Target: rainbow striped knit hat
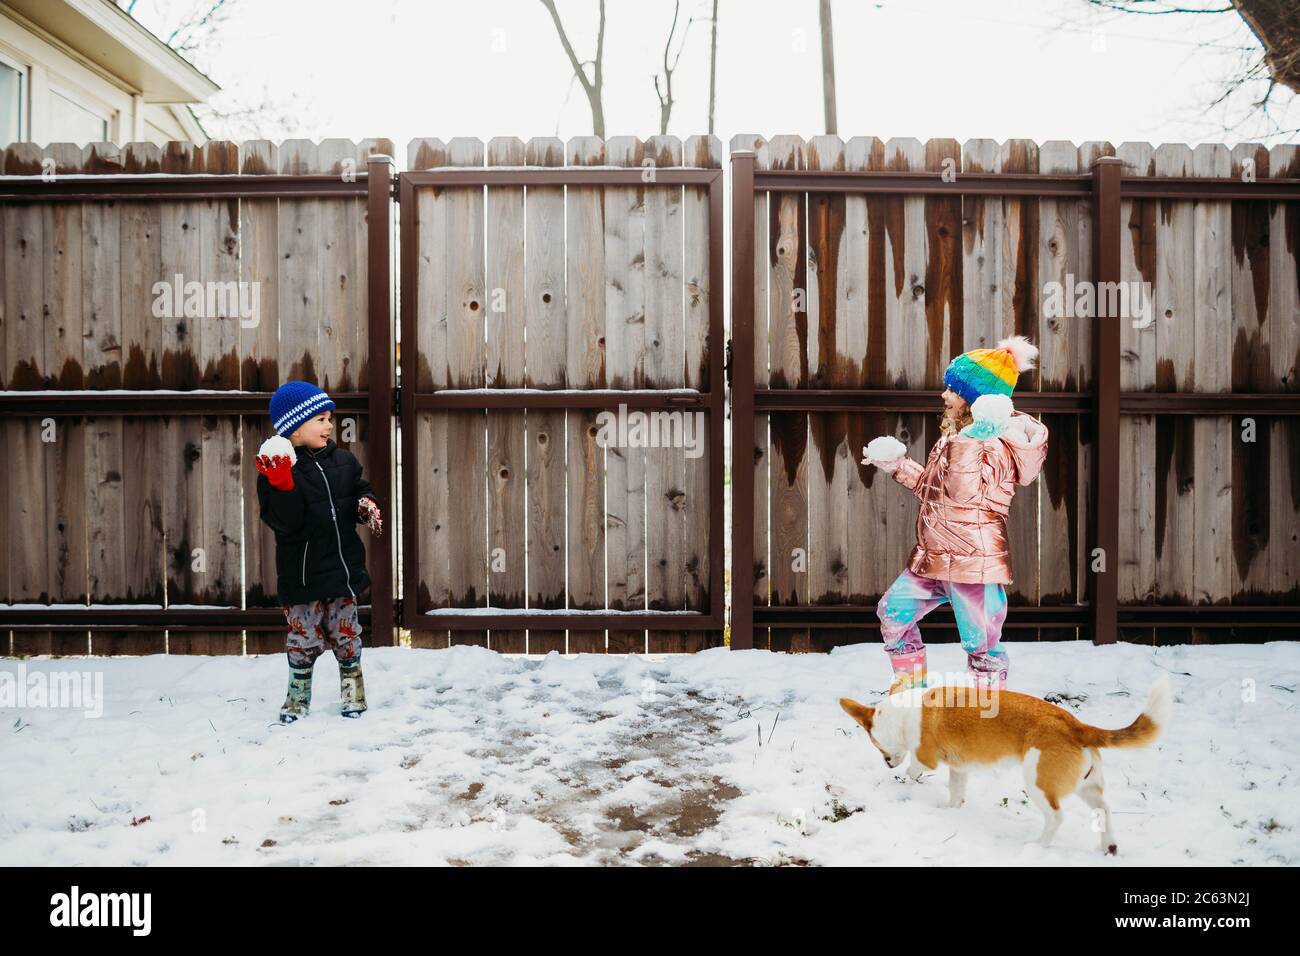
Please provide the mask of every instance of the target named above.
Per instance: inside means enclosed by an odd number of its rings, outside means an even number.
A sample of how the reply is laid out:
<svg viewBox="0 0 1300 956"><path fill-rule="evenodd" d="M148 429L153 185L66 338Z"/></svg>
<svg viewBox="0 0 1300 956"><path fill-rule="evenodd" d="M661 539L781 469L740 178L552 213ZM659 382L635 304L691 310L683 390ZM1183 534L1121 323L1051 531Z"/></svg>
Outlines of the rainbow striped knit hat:
<svg viewBox="0 0 1300 956"><path fill-rule="evenodd" d="M961 354L954 358L945 371L943 378L944 384L970 404L983 395L991 394L1012 395L1020 373L1034 368L1038 350L1025 336L1013 336L999 341L996 349L975 349Z"/></svg>

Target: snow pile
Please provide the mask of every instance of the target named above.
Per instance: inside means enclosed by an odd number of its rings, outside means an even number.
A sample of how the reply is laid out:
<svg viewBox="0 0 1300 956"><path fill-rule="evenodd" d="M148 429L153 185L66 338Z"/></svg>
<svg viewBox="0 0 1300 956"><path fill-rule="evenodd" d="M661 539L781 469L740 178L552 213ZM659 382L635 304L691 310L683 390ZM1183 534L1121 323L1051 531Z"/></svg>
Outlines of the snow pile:
<svg viewBox="0 0 1300 956"><path fill-rule="evenodd" d="M721 650L663 658L592 655L522 659L467 646L448 650L367 649L363 657L370 710L358 721L339 717L336 666L328 656L318 661L312 714L289 727L275 722L287 679L283 656L0 660L0 687L45 687L47 694L0 704L0 865L337 864L866 863L1179 865L1300 863L1300 788L1295 743L1300 737L1300 644L1162 647L1009 643L1012 688L1059 699L1087 722L1116 728L1132 721L1158 673L1169 673L1175 691L1171 726L1153 748L1104 754L1120 856L1101 856L1082 801L1070 800L1054 847L1026 846L1042 826L1016 768L972 774L965 808L947 809L946 769L911 783L901 768L891 771L837 702L840 695L874 703L889 681L887 658L874 642L820 656ZM67 673L103 699L72 708L47 706ZM931 646L932 673L964 666L958 645Z"/></svg>

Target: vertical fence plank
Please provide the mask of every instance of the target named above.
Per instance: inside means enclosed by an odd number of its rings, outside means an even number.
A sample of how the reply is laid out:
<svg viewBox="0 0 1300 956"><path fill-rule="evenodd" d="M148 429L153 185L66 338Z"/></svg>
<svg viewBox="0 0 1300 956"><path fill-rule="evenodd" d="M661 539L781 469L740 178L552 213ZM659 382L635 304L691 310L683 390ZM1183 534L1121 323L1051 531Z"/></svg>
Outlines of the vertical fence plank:
<svg viewBox="0 0 1300 956"><path fill-rule="evenodd" d="M992 203L1002 224L998 241L1001 245L1000 262L995 277L1001 288L999 335L988 344L992 348L1003 335L1020 334L1037 342L1039 337L1040 296L1038 275L1039 267L1040 200L1036 197L1005 196ZM1040 574L1042 559L1039 536L1039 508L1044 496L1045 478L1041 475L1032 485L1018 488L1007 522L1008 542L1012 557L1013 584L1007 588L1009 605L1037 605L1041 597ZM1031 140L1009 139L998 148L996 171L1008 173L1039 173L1039 146ZM1024 391L1038 390L1038 372L1017 385ZM1037 629L1017 629L1016 637L1033 641L1039 637ZM1049 457L1064 436L1049 434Z"/></svg>
<svg viewBox="0 0 1300 956"><path fill-rule="evenodd" d="M447 432L450 415L443 412L417 413L416 421L403 423L403 428L416 429L420 466L403 461L403 468L414 468L417 508L420 524L414 535L418 552L419 581L413 582L418 602L412 613L450 606L450 549L449 526L450 491L448 483ZM415 191L418 228L416 236L417 287L416 341L402 344L404 348L416 347L418 360L415 381L402 384L423 391L449 387L447 327L447 253L445 240L449 202L444 189L424 189ZM451 165L447 146L439 139L415 139L408 144L407 168L414 171ZM449 646L449 631L416 629L411 632L412 647L440 648ZM404 521L413 521L415 516L404 516Z"/></svg>
<svg viewBox="0 0 1300 956"><path fill-rule="evenodd" d="M604 187L580 187L566 186L566 274L568 327L566 361L568 386L574 388L596 388L605 386L604 240L603 217ZM566 415L568 608L575 609L602 609L605 605L605 552L604 449L597 444L597 409L569 409ZM575 137L566 143L567 163L574 166L605 165L604 142L598 137ZM568 653L605 651L605 631L569 629ZM651 330L649 309L647 311L647 334ZM648 470L648 487L653 484Z"/></svg>
<svg viewBox="0 0 1300 956"><path fill-rule="evenodd" d="M609 388L621 389L643 388L645 384L646 280L646 193L657 187L644 182L635 186L606 186L604 193L605 249L606 369ZM641 611L646 608L646 449L638 444L611 443L606 449L606 539L609 607L614 610ZM606 144L606 161L609 165L642 168L646 158L645 145L638 137L611 137ZM607 648L610 653L645 653L647 646L647 630L607 630Z"/></svg>
<svg viewBox="0 0 1300 956"><path fill-rule="evenodd" d="M1270 600L1300 605L1300 416L1277 416L1268 424L1272 449L1269 488L1269 528ZM1270 391L1299 392L1300 384L1300 203L1280 202L1272 205L1269 252L1270 269L1269 298L1271 316L1269 346L1273 373ZM1278 178L1300 178L1300 146L1293 144L1274 145L1269 154L1269 175Z"/></svg>
<svg viewBox="0 0 1300 956"><path fill-rule="evenodd" d="M524 386L525 329L524 249L518 238L524 234L525 187L492 186L487 189L486 206L486 337L485 386L508 388ZM521 608L526 607L526 584L525 413L521 410L492 409L487 412L488 449L487 470L488 504L488 577L489 605L496 607ZM487 146L488 166L523 166L526 160L524 142L516 137L496 137ZM526 630L491 629L488 646L503 653L523 653L527 650Z"/></svg>
<svg viewBox="0 0 1300 956"><path fill-rule="evenodd" d="M1119 552L1116 568L1118 575L1118 600L1121 605L1144 603L1157 593L1156 567L1155 418L1151 415L1121 415L1119 438L1120 495ZM1139 305L1150 310L1151 322L1139 317L1122 319L1119 330L1121 351L1120 382L1121 391L1149 391L1155 388L1157 355L1154 289L1156 278L1156 222L1159 201L1150 199L1126 199L1121 201L1121 220L1125 233L1120 242L1120 282L1142 289ZM1122 176L1146 176L1154 173L1154 149L1149 143L1125 142L1115 152L1123 164ZM1118 637L1126 642L1151 642L1151 628L1121 628Z"/></svg>
<svg viewBox="0 0 1300 956"><path fill-rule="evenodd" d="M231 483L238 490L238 419L213 416L174 415L162 419L163 523L167 555L167 605L238 606L239 518L230 516ZM165 201L160 207L161 273L154 280L181 286L237 275L237 266L226 246L208 226L219 208L213 200ZM186 390L203 387L235 387L239 384L216 374L228 336L218 330L223 320L206 314L206 304L194 315L186 292L173 298L172 311L162 317L164 354L161 372L163 388ZM162 172L197 173L228 170L228 144L210 144L204 147L172 141L163 149ZM241 631L168 630L168 653L219 654L242 653ZM233 585L230 577L232 541L235 573ZM232 350L229 361L238 367Z"/></svg>
<svg viewBox="0 0 1300 956"><path fill-rule="evenodd" d="M865 334L865 306L859 323L855 324L846 271L851 268L846 252L851 248L845 194L811 192L807 195L808 261L807 319L810 387L853 386L854 373L844 352L852 348L846 340L857 328ZM849 483L857 485L858 459L849 440L849 414L842 412L817 412L808 414L808 560L809 600L816 605L848 603L850 566L849 543ZM806 151L807 169L829 171L846 169L846 148L839 136L825 135L811 138ZM819 650L863 639L864 632L855 629L810 628L809 647ZM861 335L861 351L865 354L865 335Z"/></svg>
<svg viewBox="0 0 1300 956"><path fill-rule="evenodd" d="M868 200L862 196L844 196L844 226L837 271L839 289L835 299L837 313L830 381L833 386L860 388L883 387L883 315L870 303L871 271L875 265L870 254ZM868 604L878 600L896 571L883 565L879 545L886 533L884 521L888 513L888 497L902 489L872 466L860 464L866 443L890 428L887 416L879 414L847 413L844 424L844 462L847 466L845 510L846 536L846 563L845 598L849 603ZM882 164L885 145L877 137L850 138L845 147L845 169L862 171ZM876 632L859 629L841 636L847 642L875 639Z"/></svg>
<svg viewBox="0 0 1300 956"><path fill-rule="evenodd" d="M1198 416L1193 419L1194 471L1194 529L1193 600L1197 603L1229 603L1234 589L1232 562L1233 532L1232 522L1233 478L1232 474L1233 424L1232 416ZM1194 300L1195 390L1220 393L1232 391L1232 366L1225 358L1231 355L1232 314L1231 205L1228 201L1198 200L1193 208ZM1220 178L1231 176L1231 155L1224 144L1201 144L1193 151L1193 171L1196 176ZM1197 643L1213 640L1210 631L1193 628L1192 639Z"/></svg>
<svg viewBox="0 0 1300 956"><path fill-rule="evenodd" d="M259 290L257 324L239 327L239 344L241 387L246 390L272 392L281 384L280 366L279 319L280 298L279 199L243 199L240 203L240 280ZM241 422L245 466L242 470L244 513L245 605L250 608L281 606L278 590L275 533L261 521L256 488L258 473L251 460L265 439L273 433L268 414L247 415ZM264 139L244 142L240 148L239 167L243 175L271 175L280 172L278 145ZM246 631L245 649L248 654L284 653L286 636L278 631Z"/></svg>
<svg viewBox="0 0 1300 956"><path fill-rule="evenodd" d="M526 386L533 388L565 388L568 324L565 282L565 204L564 187L529 187L526 192L525 326L532 334L526 336ZM531 409L526 412L527 433L528 569L529 608L557 609L566 607L565 442L565 411L552 409ZM531 138L525 148L528 166L564 166L565 145L556 137ZM566 652L565 630L528 629L528 653Z"/></svg>
<svg viewBox="0 0 1300 956"><path fill-rule="evenodd" d="M807 226L806 193L784 192L770 196L767 265L769 271L768 286L770 387L775 389L808 387L807 272ZM770 511L772 603L779 606L809 603L807 464L808 414L799 412L774 412L769 415L770 443ZM787 135L773 138L768 145L768 169L806 169L806 148L802 138ZM773 628L771 650L807 651L810 638L808 629Z"/></svg>
<svg viewBox="0 0 1300 956"><path fill-rule="evenodd" d="M1236 201L1229 204L1231 243L1229 256L1230 315L1223 318L1231 345L1230 379L1220 383L1219 391L1266 392L1274 388L1268 345L1275 318L1270 307L1270 203L1265 201ZM1233 603L1266 603L1270 578L1269 540L1273 532L1269 522L1273 421L1257 418L1253 442L1242 441L1246 418L1225 417L1231 475L1231 554L1224 557L1231 562ZM1230 151L1231 177L1266 182L1270 174L1269 151L1258 143L1241 143ZM1198 466L1202 446L1198 435Z"/></svg>
<svg viewBox="0 0 1300 956"><path fill-rule="evenodd" d="M1195 385L1194 209L1191 201L1159 200L1156 230L1157 277L1155 289L1156 359L1156 391L1194 391ZM1160 589L1159 600L1181 604L1192 604L1194 548L1185 543L1194 539L1194 419L1189 415L1156 416L1156 576ZM1162 144L1154 152L1155 175L1165 176L1193 176L1192 150L1182 144ZM1157 641L1170 642L1190 640L1189 628L1170 628L1156 631Z"/></svg>
<svg viewBox="0 0 1300 956"><path fill-rule="evenodd" d="M645 236L645 361L646 387L673 388L684 386L685 314L682 292L684 253L682 238L683 210L682 187L657 185L647 189ZM683 610L686 602L685 559L686 534L685 451L674 447L650 447L646 449L647 601L650 610ZM646 156L659 168L682 165L682 145L676 136L655 136L646 140ZM682 631L649 630L647 647L651 653L676 652L684 649Z"/></svg>
<svg viewBox="0 0 1300 956"><path fill-rule="evenodd" d="M7 362L5 387L13 391L46 388L44 330L45 317L44 266L46 243L41 207L35 203L5 204L0 210L4 223L6 282L3 291L6 321L4 333ZM45 498L44 466L48 447L41 442L41 420L9 418L3 422L6 446L15 457L12 487L31 489L27 495L6 495L10 567L10 600L15 603L51 602L52 598L46 582L46 534L41 508ZM44 157L34 143L11 144L5 151L5 171L12 175L39 175ZM14 631L13 654L50 653L53 631Z"/></svg>
<svg viewBox="0 0 1300 956"><path fill-rule="evenodd" d="M722 390L725 384L710 377L711 351L724 345L710 339L710 321L714 295L721 296L724 289L713 289L710 271L712 210L709 187L689 186L683 187L683 251L685 386L703 391ZM712 465L711 436L726 424L707 412L683 412L683 422L698 453L684 452L685 594L685 610L708 613L713 591L724 586L722 568L712 568L710 561L711 509L723 506L721 494L715 504L709 491ZM686 139L683 149L683 164L694 168L721 169L721 142L714 136L696 136ZM722 644L721 629L681 632L679 648L686 653Z"/></svg>
<svg viewBox="0 0 1300 956"><path fill-rule="evenodd" d="M447 259L446 319L449 385L454 388L482 388L484 383L484 207L481 187L447 189L447 233L437 241L445 243ZM447 425L448 489L456 506L448 512L450 560L450 599L452 607L481 607L487 604L486 525L486 413L482 409L451 412ZM484 163L484 144L476 138L456 137L448 143L449 165L479 167ZM451 643L487 646L487 630L451 630Z"/></svg>
<svg viewBox="0 0 1300 956"><path fill-rule="evenodd" d="M166 557L162 507L163 469L159 454L164 428L162 418L126 416L120 419L122 452L122 506L125 517L123 548L126 588L124 602L165 605ZM172 278L163 276L162 259L161 206L156 202L121 202L119 216L119 270L121 342L124 358L121 387L139 390L161 387L163 323L153 312L155 282ZM132 655L164 653L167 647L166 630L133 629L125 632L92 632L92 649L97 653ZM161 149L153 143L128 143L122 150L123 171L131 175L161 172ZM149 462L153 467L138 467L141 462Z"/></svg>
<svg viewBox="0 0 1300 956"><path fill-rule="evenodd" d="M883 311L883 357L884 388L920 389L925 386L929 360L923 284L927 263L925 205L921 197L890 196L869 200L871 312ZM890 488L884 518L886 525L883 560L890 583L903 570L916 543L916 523L919 507L916 497L897 486ZM906 444L908 456L925 463L931 445L938 439L937 415L911 413L886 415L887 432ZM917 172L925 168L925 147L915 138L890 138L885 145L882 169Z"/></svg>
<svg viewBox="0 0 1300 956"><path fill-rule="evenodd" d="M951 359L963 349L965 314L963 297L962 258L962 202L960 197L927 195L924 200L926 261L921 296L924 300L927 366L925 386L942 390L944 371ZM925 169L958 177L962 162L960 142L950 138L934 138L925 143Z"/></svg>
<svg viewBox="0 0 1300 956"><path fill-rule="evenodd" d="M321 353L321 221L323 199L280 199L277 224L279 263L277 294L277 308L279 339L279 366L282 381L305 380L325 388L318 365ZM321 171L318 146L309 140L284 140L278 148L279 173L284 174L313 174Z"/></svg>
<svg viewBox="0 0 1300 956"><path fill-rule="evenodd" d="M42 206L46 242L44 292L46 305L45 340L45 367L52 387L73 389L85 387L84 365L83 250L83 203L55 203ZM87 601L86 447L88 431L85 418L56 418L55 448L47 448L47 453L57 450L53 471L47 468L47 524L50 572L63 601L81 604ZM70 143L51 143L46 149L45 158L54 160L55 175L80 174L84 170L82 149ZM65 630L52 634L51 653L85 655L89 650L89 630Z"/></svg>
<svg viewBox="0 0 1300 956"><path fill-rule="evenodd" d="M90 604L129 602L127 578L130 571L125 552L127 518L124 493L127 464L123 458L123 419L118 416L86 419L86 491L88 586ZM87 388L122 388L123 356L121 278L121 207L115 202L82 203L82 260L81 293L84 322L83 357ZM88 144L83 153L82 170L88 174L121 173L121 154L117 147L110 143ZM128 632L107 632L96 629L90 633L92 654L113 653L130 638ZM130 522L138 521L138 513L130 516Z"/></svg>
<svg viewBox="0 0 1300 956"><path fill-rule="evenodd" d="M1076 601L1088 601L1092 571L1091 550L1097 544L1091 542L1092 505L1096 496L1094 477L1100 451L1096 441L1098 430L1091 415L1074 415L1078 439L1078 454L1076 464L1076 572L1074 580ZM1075 340L1074 348L1075 388L1086 394L1095 393L1097 386L1097 372L1094 359L1094 338L1102 333L1093 308L1093 315L1076 317L1073 321ZM1097 211L1091 192L1077 201L1079 281L1095 283L1099 280L1099 263L1095 261L1094 234ZM1105 141L1087 141L1080 145L1078 151L1078 168L1081 173L1092 174L1099 159L1116 155L1113 145ZM1107 554L1107 574L1118 575L1118 546L1115 554ZM1091 637L1089 629L1074 629L1070 637Z"/></svg>
<svg viewBox="0 0 1300 956"><path fill-rule="evenodd" d="M353 275L363 237L358 227L363 220L363 198L330 198L319 203L320 241L319 253L320 275L318 385L328 392L354 391L360 367L357 363L357 342L366 327L365 298L358 296L358 285ZM355 143L346 139L323 139L317 148L318 170L343 179L364 170L364 159Z"/></svg>
<svg viewBox="0 0 1300 956"><path fill-rule="evenodd" d="M1069 391L1078 387L1076 351L1080 328L1091 320L1076 315L1069 303L1075 299L1076 284L1086 281L1081 253L1079 204L1076 200L1043 198L1038 203L1039 247L1037 282L1034 292L1045 306L1052 282L1062 291L1066 314L1051 314L1041 306L1036 341L1040 350L1036 388L1047 391ZM1078 415L1042 415L1042 420L1049 430L1051 450L1044 468L1040 507L1039 602L1046 605L1074 604L1078 601L1079 501L1080 428ZM1039 149L1039 171L1043 173L1079 173L1079 149L1069 141L1047 141ZM1076 639L1077 628L1042 629L1038 633L1039 639Z"/></svg>
<svg viewBox="0 0 1300 956"><path fill-rule="evenodd" d="M232 607L242 606L242 558L243 536L241 499L243 463L239 416L222 416L203 421L201 458L203 491L203 543L207 570L206 601ZM239 202L235 200L207 200L200 206L201 282L235 290L234 301L219 302L209 297L201 324L200 349L201 387L224 390L240 388L239 336L240 304L237 288L240 272ZM212 176L239 173L238 144L212 140L201 148L201 169ZM242 631L220 632L211 653L240 653L244 647Z"/></svg>

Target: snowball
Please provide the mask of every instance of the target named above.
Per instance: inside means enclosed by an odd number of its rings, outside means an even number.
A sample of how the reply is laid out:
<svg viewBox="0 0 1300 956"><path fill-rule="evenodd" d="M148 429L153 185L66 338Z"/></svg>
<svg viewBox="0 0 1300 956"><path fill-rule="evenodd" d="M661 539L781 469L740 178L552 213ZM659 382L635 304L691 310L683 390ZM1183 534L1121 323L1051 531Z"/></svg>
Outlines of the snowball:
<svg viewBox="0 0 1300 956"><path fill-rule="evenodd" d="M906 454L906 446L894 437L885 435L873 439L863 450L866 457L876 461L886 462L894 460Z"/></svg>
<svg viewBox="0 0 1300 956"><path fill-rule="evenodd" d="M291 463L295 460L296 456L292 443L285 437L278 435L274 435L264 441L261 446L258 453L259 457L264 456L273 459L277 457L287 457Z"/></svg>

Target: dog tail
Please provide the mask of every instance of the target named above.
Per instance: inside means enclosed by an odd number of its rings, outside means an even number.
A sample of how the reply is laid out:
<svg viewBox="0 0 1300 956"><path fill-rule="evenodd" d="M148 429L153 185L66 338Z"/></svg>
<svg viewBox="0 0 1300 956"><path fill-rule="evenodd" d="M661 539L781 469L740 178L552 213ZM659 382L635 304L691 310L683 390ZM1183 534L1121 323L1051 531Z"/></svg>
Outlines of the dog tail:
<svg viewBox="0 0 1300 956"><path fill-rule="evenodd" d="M1148 746L1157 738L1168 722L1171 699L1171 692L1168 677L1162 675L1150 689L1147 703L1142 713L1127 727L1117 730L1109 730L1088 726L1087 746L1117 748L1131 748Z"/></svg>

